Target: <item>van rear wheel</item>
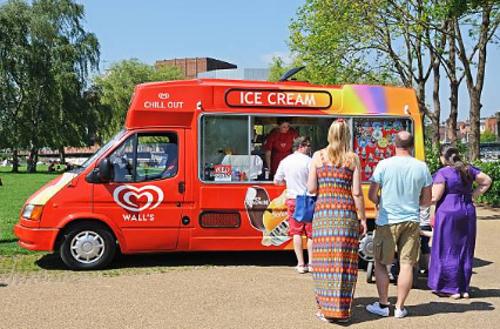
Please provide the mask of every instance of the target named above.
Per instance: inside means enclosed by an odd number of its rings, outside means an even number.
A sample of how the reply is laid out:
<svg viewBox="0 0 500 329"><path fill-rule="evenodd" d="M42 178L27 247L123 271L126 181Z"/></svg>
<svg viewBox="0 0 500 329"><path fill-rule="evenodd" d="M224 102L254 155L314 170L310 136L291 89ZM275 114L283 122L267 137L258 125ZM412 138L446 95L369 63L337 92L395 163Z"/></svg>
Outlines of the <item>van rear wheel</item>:
<svg viewBox="0 0 500 329"><path fill-rule="evenodd" d="M63 241L60 248L60 255L65 265L74 270L91 270L100 269L111 263L116 251L116 242L114 236L107 228L102 225L91 223L78 223L70 228L64 235Z"/></svg>

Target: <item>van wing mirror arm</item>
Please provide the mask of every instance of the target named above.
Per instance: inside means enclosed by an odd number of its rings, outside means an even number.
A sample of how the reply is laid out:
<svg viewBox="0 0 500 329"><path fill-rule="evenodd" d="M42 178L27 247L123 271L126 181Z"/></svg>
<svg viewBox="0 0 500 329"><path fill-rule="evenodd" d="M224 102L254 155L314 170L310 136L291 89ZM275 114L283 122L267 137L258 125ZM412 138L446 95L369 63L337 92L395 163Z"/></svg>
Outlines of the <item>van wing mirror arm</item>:
<svg viewBox="0 0 500 329"><path fill-rule="evenodd" d="M111 163L109 159L107 158L103 158L98 164L86 177L86 181L90 183L106 183L112 180L113 176L113 168Z"/></svg>
<svg viewBox="0 0 500 329"><path fill-rule="evenodd" d="M86 182L94 184L97 183L101 183L100 179L99 178L99 169L97 168L95 168L87 174L86 179L85 177Z"/></svg>

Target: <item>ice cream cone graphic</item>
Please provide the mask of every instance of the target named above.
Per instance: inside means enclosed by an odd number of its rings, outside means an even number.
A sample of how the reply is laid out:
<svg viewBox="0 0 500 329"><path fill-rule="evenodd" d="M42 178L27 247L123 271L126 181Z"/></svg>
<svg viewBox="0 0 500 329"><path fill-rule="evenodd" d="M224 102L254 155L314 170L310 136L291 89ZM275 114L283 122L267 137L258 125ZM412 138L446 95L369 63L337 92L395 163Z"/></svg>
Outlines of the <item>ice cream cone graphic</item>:
<svg viewBox="0 0 500 329"><path fill-rule="evenodd" d="M245 208L251 225L256 229L261 231L265 229L263 222L263 216L270 203L269 196L267 192L264 188L257 186L253 186L248 188L245 198Z"/></svg>
<svg viewBox="0 0 500 329"><path fill-rule="evenodd" d="M287 208L285 203L286 199L284 191L281 195L271 201L263 217L263 222L265 229L263 233L262 245L267 246L279 246L291 239L288 234L289 228L289 223L287 220Z"/></svg>
<svg viewBox="0 0 500 329"><path fill-rule="evenodd" d="M289 225L287 219L287 210L285 202L285 191L278 197L270 201L268 193L264 188L257 186L253 186L248 188L245 199L245 206L250 223L254 228L264 233L263 234L262 244L265 246L278 246L291 239L288 235Z"/></svg>

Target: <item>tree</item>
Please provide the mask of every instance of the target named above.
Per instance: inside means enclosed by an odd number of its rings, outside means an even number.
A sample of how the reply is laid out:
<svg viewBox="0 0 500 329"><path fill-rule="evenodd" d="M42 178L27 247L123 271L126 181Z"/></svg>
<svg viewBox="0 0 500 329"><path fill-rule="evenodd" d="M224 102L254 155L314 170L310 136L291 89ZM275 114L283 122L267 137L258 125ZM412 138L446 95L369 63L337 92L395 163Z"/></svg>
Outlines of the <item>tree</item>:
<svg viewBox="0 0 500 329"><path fill-rule="evenodd" d="M479 159L480 152L479 148L480 140L480 111L482 107L481 99L486 71L487 48L495 36L498 27L500 23L500 1L496 0L486 0L458 1L463 6L458 8L453 17L458 56L463 66L465 74L465 79L470 101L470 113L469 117L471 125L471 134L469 156L471 160L475 160ZM461 25L468 29L469 40L464 38ZM472 48L467 48L467 44L473 44ZM473 70L475 66L475 75Z"/></svg>
<svg viewBox="0 0 500 329"><path fill-rule="evenodd" d="M9 142L15 153L18 148L29 149L28 171L32 172L36 170L37 157L39 148L46 146L60 149L65 145L81 145L81 139L85 132L82 121L86 114L83 93L89 72L98 67L99 55L99 46L96 36L83 30L82 21L84 14L83 6L68 0L39 0L28 3L21 0L11 0L0 7L0 34L2 42L0 46L0 71L2 94L5 92L3 103L6 114L0 117L6 120L0 126L4 131L8 125Z"/></svg>
<svg viewBox="0 0 500 329"><path fill-rule="evenodd" d="M278 57L273 57L272 62L269 66L270 73L269 74L268 80L276 82L287 72L291 69L305 65L300 59L296 58L290 64L286 64L282 58ZM299 81L311 81L310 72L311 71L306 68L300 71L291 78Z"/></svg>
<svg viewBox="0 0 500 329"><path fill-rule="evenodd" d="M313 74L319 81L321 76L329 82L340 83L370 83L395 84L416 88L420 110L430 118L434 127L433 142L439 142L439 118L440 114L439 91L439 82L440 64L438 52L442 52L446 38L435 33L433 29L426 29L415 22L435 19L428 7L437 2L428 0L402 1L379 0L369 1L323 0L307 0L305 5L299 9L297 17L290 26L291 36L291 49L298 54L308 65L312 65L317 73ZM433 94L435 101L435 112L426 105L426 84L433 72L435 87Z"/></svg>
<svg viewBox="0 0 500 329"><path fill-rule="evenodd" d="M290 47L299 61L307 66L305 71L311 82L323 84L354 83L360 82L369 83L396 83L395 77L392 73L389 63L381 54L380 50L367 46L373 35L373 27L366 22L376 19L373 10L383 1L377 0L368 2L362 1L332 0L307 0L303 6L297 11L297 16L290 25Z"/></svg>
<svg viewBox="0 0 500 329"><path fill-rule="evenodd" d="M113 135L123 127L130 100L136 85L142 83L146 82L183 79L183 75L180 69L170 66L162 66L157 68L156 67L139 62L136 58L119 62L112 65L105 74L97 77L94 82L94 88L100 92L101 105L108 106L112 109L112 115L108 126L102 134L107 138Z"/></svg>
<svg viewBox="0 0 500 329"><path fill-rule="evenodd" d="M441 109L440 90L440 79L442 69L446 74L450 90L450 114L447 124L450 137L456 141L456 124L458 113L458 93L460 84L465 78L471 101L472 134L478 138L480 101L484 80L487 46L494 38L499 19L498 0L374 0L370 1L352 0L306 0L305 4L300 8L290 27L291 49L308 65L313 66L313 81L331 83L368 82L385 83L393 81L404 86L416 88L420 110L432 121L432 145L438 145ZM433 84L433 108L427 106L426 87L429 82ZM478 140L474 140L472 150L473 158L479 155ZM469 24L469 38L462 38L462 29ZM477 64L476 77L472 75L473 64ZM468 52L466 45L470 40L474 41Z"/></svg>
<svg viewBox="0 0 500 329"><path fill-rule="evenodd" d="M453 144L457 142L458 92L460 84L465 77L470 100L471 140L471 146L469 154L472 160L479 158L479 123L482 91L484 84L485 71L488 45L494 42L495 36L500 21L499 0L450 0L446 1L439 1L433 11L445 24L441 26L432 21L417 20L417 24L433 29L438 33L446 36L448 44L447 55L439 56L448 77L450 89L450 115L447 121L448 136ZM468 32L465 38L463 35L464 28Z"/></svg>
<svg viewBox="0 0 500 329"><path fill-rule="evenodd" d="M23 1L10 1L0 7L0 120L0 139L1 147L11 148L13 156L13 172L17 172L19 163L18 158L18 150L21 146L21 140L26 140L27 131L23 129L23 121L22 116L28 105L28 100L32 91L28 84L28 76L30 59L28 34L30 17L30 7Z"/></svg>

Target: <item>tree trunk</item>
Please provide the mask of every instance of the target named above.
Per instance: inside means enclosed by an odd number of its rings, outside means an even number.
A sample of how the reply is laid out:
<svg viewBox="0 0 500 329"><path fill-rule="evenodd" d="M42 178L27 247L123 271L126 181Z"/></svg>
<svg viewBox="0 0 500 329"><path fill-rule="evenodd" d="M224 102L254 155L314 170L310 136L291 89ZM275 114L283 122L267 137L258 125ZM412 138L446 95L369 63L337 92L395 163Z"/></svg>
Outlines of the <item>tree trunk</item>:
<svg viewBox="0 0 500 329"><path fill-rule="evenodd" d="M64 146L60 146L62 147L59 147L59 154L60 162L61 164L65 164L66 163L65 159L65 155Z"/></svg>
<svg viewBox="0 0 500 329"><path fill-rule="evenodd" d="M454 18L456 40L457 40L459 58L463 65L470 101L470 112L471 134L469 152L469 160L477 160L480 156L480 128L479 130L480 123L481 97L484 83L487 53L487 46L500 23L495 20L491 25L490 16L494 8L492 3L488 2L480 2L481 16L481 23L478 35L477 43L474 48L476 48L478 53L476 62L471 62L467 56L465 44L458 22L458 18ZM471 66L477 67L476 78L474 79Z"/></svg>
<svg viewBox="0 0 500 329"><path fill-rule="evenodd" d="M439 148L440 142L440 116L441 108L439 91L440 89L440 63L438 59L433 55L431 55L432 60L433 60L432 64L433 76L433 104L434 108L433 115L429 116L432 122L432 143L435 148Z"/></svg>
<svg viewBox="0 0 500 329"><path fill-rule="evenodd" d="M36 171L36 165L38 161L38 149L37 149L33 147L30 151L30 152L27 165L27 172L30 173L35 173Z"/></svg>
<svg viewBox="0 0 500 329"><path fill-rule="evenodd" d="M12 167L12 172L14 173L18 173L19 171L19 162L18 151L17 149L13 149Z"/></svg>
<svg viewBox="0 0 500 329"><path fill-rule="evenodd" d="M480 101L480 94L475 90L470 94L471 98L470 103L471 103L470 114L470 118L471 136L469 144L470 145L469 150L469 158L471 161L480 159L480 112L482 105Z"/></svg>
<svg viewBox="0 0 500 329"><path fill-rule="evenodd" d="M456 147L457 139L457 126L459 93L459 85L460 83L457 79L456 52L454 30L453 21L449 24L451 24L449 31L449 59L447 63L448 67L448 71L450 92L450 113L448 118L446 122L447 137L452 145Z"/></svg>
<svg viewBox="0 0 500 329"><path fill-rule="evenodd" d="M440 123L439 116L436 116L435 114L429 117L431 121L432 127L432 133L431 137L432 143L434 149L438 149L440 144L440 133L439 129Z"/></svg>
<svg viewBox="0 0 500 329"><path fill-rule="evenodd" d="M450 81L450 113L446 123L447 127L447 137L452 145L456 146L457 140L457 129L458 107L458 85L456 81Z"/></svg>

